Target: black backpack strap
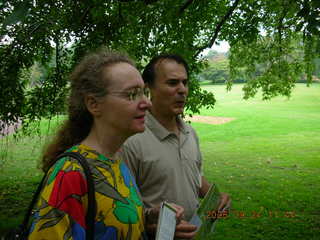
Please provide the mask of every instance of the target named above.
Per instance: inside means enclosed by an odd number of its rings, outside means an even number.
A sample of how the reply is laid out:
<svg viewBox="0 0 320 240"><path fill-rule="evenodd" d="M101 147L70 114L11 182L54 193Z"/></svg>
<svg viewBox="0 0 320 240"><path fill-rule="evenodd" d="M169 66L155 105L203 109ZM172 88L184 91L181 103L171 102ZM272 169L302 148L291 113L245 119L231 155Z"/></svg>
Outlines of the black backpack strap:
<svg viewBox="0 0 320 240"><path fill-rule="evenodd" d="M87 182L88 196L88 205L86 217L86 240L94 240L94 229L96 210L95 192L94 188L94 184L90 169L88 165L87 161L80 153L76 152L65 152L58 156L56 161L53 164L57 162L60 158L67 157L71 157L75 159L79 162L83 169L86 177ZM22 226L25 233L27 234L27 228L30 216L31 216L33 208L35 205L42 188L47 175L47 172L43 177L40 184L39 184L37 189L33 196L33 198L30 204L26 214L24 218ZM52 167L51 165L49 169Z"/></svg>
<svg viewBox="0 0 320 240"><path fill-rule="evenodd" d="M94 183L89 166L85 157L83 157L80 153L76 152L66 152L62 154L57 157L59 158L67 156L71 157L75 159L79 162L83 169L87 180L88 200L88 205L86 217L86 228L87 226L86 233L86 239L89 240L93 240L94 238L94 229L95 221L96 209L95 192Z"/></svg>

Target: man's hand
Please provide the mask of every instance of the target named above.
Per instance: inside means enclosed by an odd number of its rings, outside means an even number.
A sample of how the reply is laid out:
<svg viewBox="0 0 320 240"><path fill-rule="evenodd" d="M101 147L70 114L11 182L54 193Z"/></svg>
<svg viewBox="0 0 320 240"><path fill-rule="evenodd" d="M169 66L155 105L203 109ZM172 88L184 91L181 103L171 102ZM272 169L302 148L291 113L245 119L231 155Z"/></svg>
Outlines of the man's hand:
<svg viewBox="0 0 320 240"><path fill-rule="evenodd" d="M191 224L183 220L182 219L178 225L176 225L175 233L175 237L177 238L188 239L192 239L196 234L197 226Z"/></svg>
<svg viewBox="0 0 320 240"><path fill-rule="evenodd" d="M187 239L191 239L195 236L197 228L197 226L191 224L183 220L182 220L184 216L184 211L183 207L180 206L175 204L169 204L171 205L177 210L176 215L177 223L175 231L175 237L178 238Z"/></svg>
<svg viewBox="0 0 320 240"><path fill-rule="evenodd" d="M169 204L176 209L176 217L177 223L175 231L175 237L179 238L190 239L194 237L195 236L197 227L183 220L182 220L184 216L184 208L178 205L171 203ZM158 220L160 209L160 204L159 206L147 209L145 213L146 215L146 230L149 236L155 236L157 227Z"/></svg>
<svg viewBox="0 0 320 240"><path fill-rule="evenodd" d="M158 221L160 210L160 205L158 205L158 206L146 209L145 213L146 219L146 221L150 224L156 224ZM175 208L176 212L176 216L177 224L183 219L184 215L184 211L183 207L180 206L173 203L170 203L171 206Z"/></svg>
<svg viewBox="0 0 320 240"><path fill-rule="evenodd" d="M230 196L226 193L221 193L220 203L218 209L219 213L220 212L228 211L230 208L231 204L231 200Z"/></svg>
<svg viewBox="0 0 320 240"><path fill-rule="evenodd" d="M220 203L217 211L220 212L228 211L230 208L231 204L231 200L230 196L226 193L221 193ZM209 190L211 186L211 185L206 179L203 175L201 179L202 183L199 193L199 197L203 199Z"/></svg>

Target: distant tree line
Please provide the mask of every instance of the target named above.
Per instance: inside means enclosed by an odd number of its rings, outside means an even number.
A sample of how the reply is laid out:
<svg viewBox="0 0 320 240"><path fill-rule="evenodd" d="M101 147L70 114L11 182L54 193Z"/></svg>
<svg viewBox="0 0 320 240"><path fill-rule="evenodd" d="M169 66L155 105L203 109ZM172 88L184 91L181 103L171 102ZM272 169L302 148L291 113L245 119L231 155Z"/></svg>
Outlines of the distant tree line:
<svg viewBox="0 0 320 240"><path fill-rule="evenodd" d="M224 53L219 53L211 49L204 57L207 62L206 66L198 76L199 81L209 81L214 84L227 84L230 80L230 69L228 56L230 52ZM313 73L313 82L320 82L320 58L314 59L315 67ZM233 80L232 78L232 83L246 83L246 78L244 72L240 70L237 76ZM256 66L256 70L253 74L257 77L262 74L263 70L266 67L262 64ZM301 74L300 78L295 81L298 83L309 83L305 75Z"/></svg>

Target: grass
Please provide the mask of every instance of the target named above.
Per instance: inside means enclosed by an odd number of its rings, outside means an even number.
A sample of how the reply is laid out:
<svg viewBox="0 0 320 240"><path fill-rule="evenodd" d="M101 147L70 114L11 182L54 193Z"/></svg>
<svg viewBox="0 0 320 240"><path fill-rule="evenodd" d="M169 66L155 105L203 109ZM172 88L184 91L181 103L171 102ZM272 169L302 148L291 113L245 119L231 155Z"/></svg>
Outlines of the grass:
<svg viewBox="0 0 320 240"><path fill-rule="evenodd" d="M302 84L298 84L294 90L290 99L278 97L269 101L262 101L258 97L247 101L242 100L241 85L234 85L232 92L225 92L225 86L204 86L205 89L214 93L217 99L217 103L214 110L202 109L201 114L211 116L232 117L236 119L223 125L213 125L198 123L192 123L200 137L204 160L204 172L209 181L216 182L223 191L230 193L233 199L230 217L221 220L217 226L214 239L316 239L320 239L320 129L319 125L320 119L320 84L308 88Z"/></svg>
<svg viewBox="0 0 320 240"><path fill-rule="evenodd" d="M0 236L9 228L13 227L22 222L25 212L31 200L31 198L39 183L43 174L39 169L38 165L43 146L45 145L56 126L62 117L49 120L44 120L40 122L31 124L29 130L31 136L27 136L19 131L15 136L11 135L7 137L0 139ZM36 128L38 124L40 128Z"/></svg>
<svg viewBox="0 0 320 240"><path fill-rule="evenodd" d="M246 101L242 99L241 85L234 85L232 92L226 92L224 85L206 85L202 87L214 93L217 99L217 104L213 110L201 109L201 115L231 117L236 119L223 125L214 125L199 123L191 123L199 134L204 160L204 173L209 181L217 183L221 191L228 192L232 198L232 208L229 217L220 220L216 227L216 232L214 239L232 240L261 239L320 239L320 233L320 117L320 84L315 84L309 88L302 84L297 84L290 99L278 97L269 101L262 101L260 96ZM24 211L37 184L43 174L36 168L41 152L41 146L47 142L47 121L42 121L40 129L40 138L35 134L28 137L22 135L17 142L11 137L0 139L0 233L20 222Z"/></svg>

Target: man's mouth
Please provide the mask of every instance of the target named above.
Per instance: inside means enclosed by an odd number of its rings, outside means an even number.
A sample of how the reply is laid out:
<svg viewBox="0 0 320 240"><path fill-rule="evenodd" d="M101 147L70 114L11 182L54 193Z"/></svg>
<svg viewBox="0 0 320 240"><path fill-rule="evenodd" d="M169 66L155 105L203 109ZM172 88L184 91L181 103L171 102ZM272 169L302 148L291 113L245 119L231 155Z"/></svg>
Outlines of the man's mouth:
<svg viewBox="0 0 320 240"><path fill-rule="evenodd" d="M137 119L144 119L145 117L145 115L140 115L135 117Z"/></svg>
<svg viewBox="0 0 320 240"><path fill-rule="evenodd" d="M185 104L185 100L179 100L175 102L180 105L183 104L184 105Z"/></svg>

